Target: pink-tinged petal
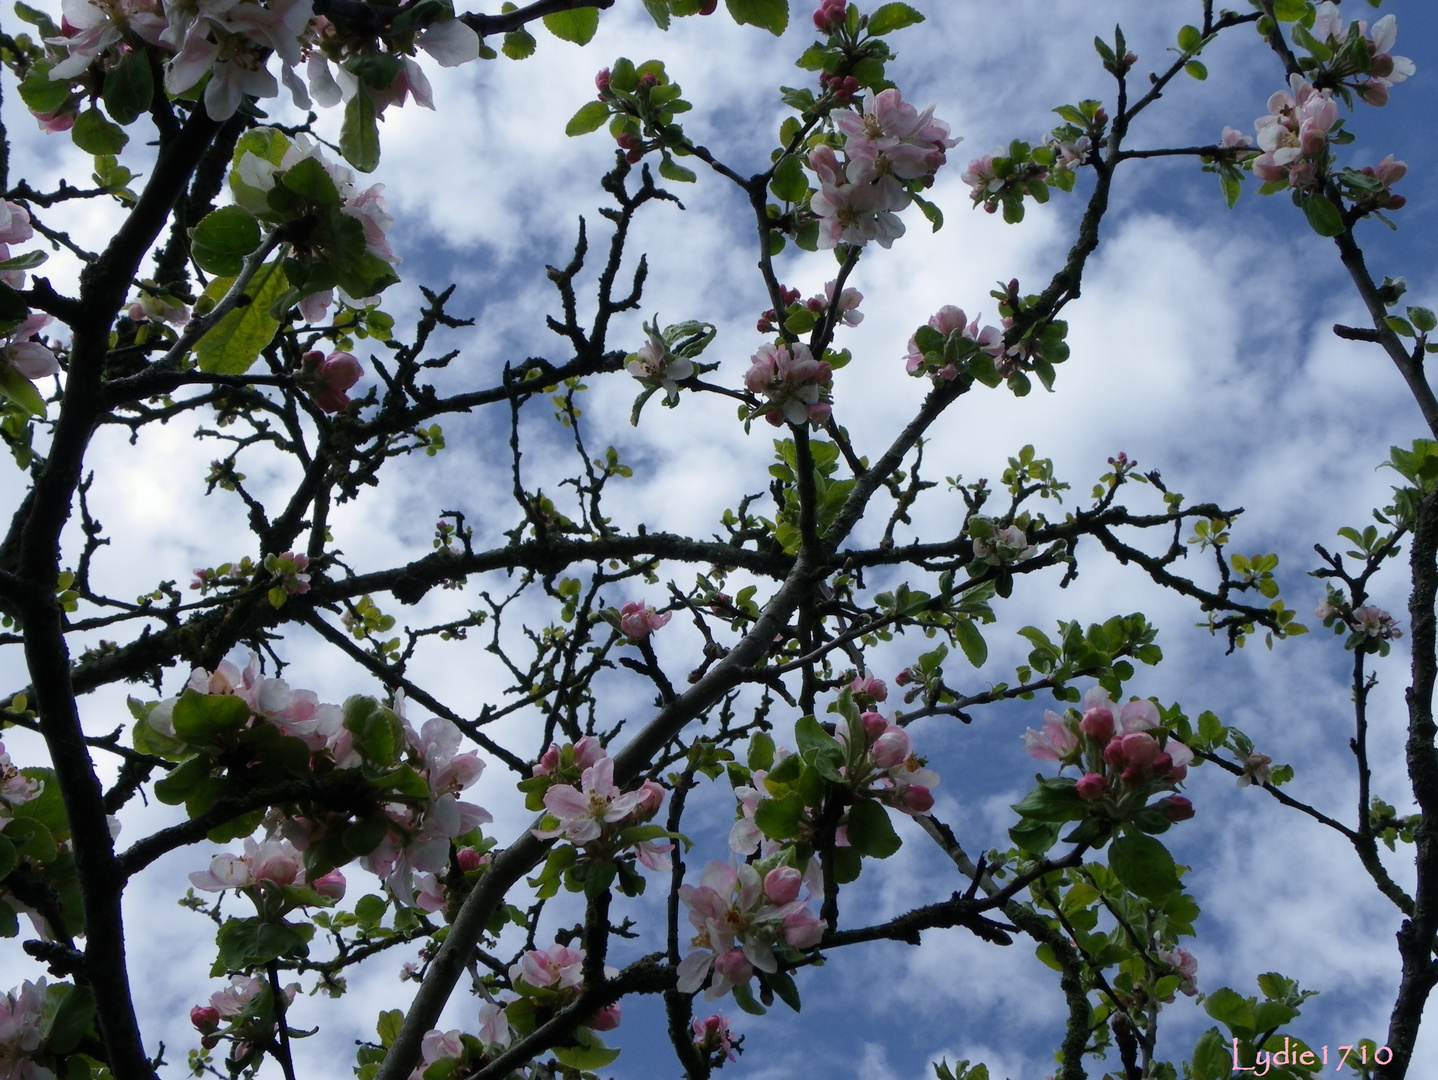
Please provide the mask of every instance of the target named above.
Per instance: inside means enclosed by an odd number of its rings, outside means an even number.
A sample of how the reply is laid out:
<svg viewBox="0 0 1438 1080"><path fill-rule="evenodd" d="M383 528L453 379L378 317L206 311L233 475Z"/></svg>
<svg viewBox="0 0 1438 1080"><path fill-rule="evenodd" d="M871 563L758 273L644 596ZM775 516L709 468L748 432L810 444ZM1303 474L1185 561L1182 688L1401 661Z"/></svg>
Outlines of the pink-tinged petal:
<svg viewBox="0 0 1438 1080"><path fill-rule="evenodd" d="M8 346L5 351L5 356L13 368L26 378L33 380L59 373L60 369L58 362L50 350L36 342L21 341Z"/></svg>
<svg viewBox="0 0 1438 1080"><path fill-rule="evenodd" d="M713 952L697 951L688 955L680 964L677 970L677 989L682 993L694 993L700 989L709 973L714 959Z"/></svg>
<svg viewBox="0 0 1438 1080"><path fill-rule="evenodd" d="M478 59L480 45L478 34L466 24L457 19L450 19L433 24L416 37L415 44L431 56L444 67L454 67Z"/></svg>
<svg viewBox="0 0 1438 1080"><path fill-rule="evenodd" d="M589 806L588 800L580 791L569 785L554 785L547 790L543 799L546 810L562 820L566 820L585 816L588 812Z"/></svg>

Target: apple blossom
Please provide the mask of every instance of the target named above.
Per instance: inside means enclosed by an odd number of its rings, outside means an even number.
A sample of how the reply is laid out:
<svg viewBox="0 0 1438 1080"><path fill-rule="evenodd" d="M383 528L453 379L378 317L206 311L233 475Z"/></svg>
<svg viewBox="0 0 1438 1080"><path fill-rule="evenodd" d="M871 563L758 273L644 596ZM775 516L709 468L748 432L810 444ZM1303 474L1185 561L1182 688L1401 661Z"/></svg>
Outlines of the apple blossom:
<svg viewBox="0 0 1438 1080"><path fill-rule="evenodd" d="M1197 960L1188 950L1180 948L1172 951L1159 951L1158 958L1180 976L1179 991L1190 997L1196 996L1198 992L1196 978Z"/></svg>
<svg viewBox="0 0 1438 1080"><path fill-rule="evenodd" d="M534 829L534 835L541 838L562 836L576 845L584 845L599 839L605 826L624 821L647 799L646 793L639 791L622 792L613 782L614 761L606 756L584 771L579 789L563 784L552 785L544 794L544 807L558 821L554 827Z"/></svg>
<svg viewBox="0 0 1438 1080"><path fill-rule="evenodd" d="M7 364L21 375L33 381L44 377L58 374L61 369L53 352L38 341L31 340L53 320L49 314L32 313L13 328L0 334L0 353Z"/></svg>
<svg viewBox="0 0 1438 1080"><path fill-rule="evenodd" d="M293 885L301 875L301 855L288 841L271 839L258 844L252 838L244 841L245 854L241 856L222 854L212 857L209 870L193 872L188 877L194 887L206 891L219 891L248 888L267 882L282 885Z"/></svg>
<svg viewBox="0 0 1438 1080"><path fill-rule="evenodd" d="M807 346L796 342L788 345L763 345L751 358L751 366L745 375L745 385L751 393L767 395L768 405L762 412L770 422L777 425L785 421L797 425L808 423L820 427L828 418L827 401L821 400L823 392L832 382L832 369L827 362L815 360Z"/></svg>
<svg viewBox="0 0 1438 1080"><path fill-rule="evenodd" d="M672 616L670 612L658 612L643 601L629 601L620 608L619 622L621 631L633 639L641 639L668 624Z"/></svg>
<svg viewBox="0 0 1438 1080"><path fill-rule="evenodd" d="M42 978L33 983L27 981L17 988L0 996L0 1077L4 1080L55 1080L55 1073L29 1058L42 1045L45 1026L42 1013L47 982Z"/></svg>
<svg viewBox="0 0 1438 1080"><path fill-rule="evenodd" d="M582 970L585 950L555 943L546 950L530 950L524 953L518 962L509 968L509 977L516 986L523 984L534 989L570 989L581 985L584 979Z"/></svg>
<svg viewBox="0 0 1438 1080"><path fill-rule="evenodd" d="M1043 717L1043 732L1028 728L1021 736L1029 756L1039 760L1060 761L1066 764L1079 747L1079 738L1062 717L1050 710L1045 710Z"/></svg>
<svg viewBox="0 0 1438 1080"><path fill-rule="evenodd" d="M701 1019L696 1017L691 1024L695 1049L707 1057L721 1057L731 1062L737 1062L735 1051L736 1044L727 1021L720 1013Z"/></svg>
<svg viewBox="0 0 1438 1080"><path fill-rule="evenodd" d="M626 369L631 375L646 385L661 388L665 391L667 401L672 404L678 400L679 388L677 383L691 377L695 370L693 362L687 358L673 355L664 339L654 330L647 330L647 341L628 361Z"/></svg>

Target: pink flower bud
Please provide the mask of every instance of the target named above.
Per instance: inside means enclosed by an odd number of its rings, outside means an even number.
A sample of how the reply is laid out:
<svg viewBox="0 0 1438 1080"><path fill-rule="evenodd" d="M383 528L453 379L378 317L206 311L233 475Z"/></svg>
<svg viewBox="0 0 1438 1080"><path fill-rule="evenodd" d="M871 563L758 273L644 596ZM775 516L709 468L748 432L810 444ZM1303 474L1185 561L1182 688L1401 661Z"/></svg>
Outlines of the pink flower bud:
<svg viewBox="0 0 1438 1080"><path fill-rule="evenodd" d="M590 1021L587 1026L595 1031L608 1031L613 1030L620 1026L621 1018L621 1010L619 1002L602 1007Z"/></svg>
<svg viewBox="0 0 1438 1080"><path fill-rule="evenodd" d="M473 848L460 848L456 853L456 861L462 871L467 873L479 868L488 862L488 856L479 852Z"/></svg>
<svg viewBox="0 0 1438 1080"><path fill-rule="evenodd" d="M1196 815L1191 800L1183 796L1174 795L1165 798L1156 803L1152 808L1160 813L1170 821L1177 822L1190 819Z"/></svg>
<svg viewBox="0 0 1438 1080"><path fill-rule="evenodd" d="M1116 739L1109 742L1105 747L1102 755L1105 763L1115 768L1122 768L1126 762L1122 739Z"/></svg>
<svg viewBox="0 0 1438 1080"><path fill-rule="evenodd" d="M929 788L922 785L912 785L905 789L902 798L904 809L908 812L920 815L927 814L932 808L934 804L934 798Z"/></svg>
<svg viewBox="0 0 1438 1080"><path fill-rule="evenodd" d="M204 1035L214 1031L218 1026L220 1018L219 1010L212 1006L202 1006L196 1005L190 1011L190 1018L194 1027Z"/></svg>
<svg viewBox="0 0 1438 1080"><path fill-rule="evenodd" d="M797 898L802 882L802 875L799 870L789 866L781 866L773 869L764 877L763 890L766 896L776 905L786 905Z"/></svg>
<svg viewBox="0 0 1438 1080"><path fill-rule="evenodd" d="M337 901L344 897L346 890L346 881L340 870L336 869L315 880L312 884L312 888L321 895Z"/></svg>
<svg viewBox="0 0 1438 1080"><path fill-rule="evenodd" d="M912 740L906 731L896 726L890 725L875 741L871 751L871 757L875 765L881 769L891 769L907 761L913 752Z"/></svg>
<svg viewBox="0 0 1438 1080"><path fill-rule="evenodd" d="M1081 798L1088 800L1098 799L1103 795L1106 784L1105 778L1102 774L1094 773L1087 773L1077 781L1077 790Z"/></svg>
<svg viewBox="0 0 1438 1080"><path fill-rule="evenodd" d="M557 744L551 744L549 748L545 751L533 769L533 776L551 776L559 764L559 748Z"/></svg>
<svg viewBox="0 0 1438 1080"><path fill-rule="evenodd" d="M1142 767L1137 765L1130 765L1123 769L1121 775L1121 780L1123 784L1129 787L1136 787L1144 783L1146 770Z"/></svg>
<svg viewBox="0 0 1438 1080"><path fill-rule="evenodd" d="M1153 766L1162 751L1156 739L1144 733L1134 733L1123 736L1122 742L1124 759L1131 765Z"/></svg>
<svg viewBox="0 0 1438 1080"><path fill-rule="evenodd" d="M861 720L867 739L871 742L879 737L889 726L888 722L882 714L870 711L861 714Z"/></svg>
<svg viewBox="0 0 1438 1080"><path fill-rule="evenodd" d="M1093 738L1101 745L1106 745L1113 736L1115 728L1114 716L1111 710L1102 706L1097 706L1086 711L1079 725L1081 731Z"/></svg>
<svg viewBox="0 0 1438 1080"><path fill-rule="evenodd" d="M595 83L598 90L602 93L608 90L611 82L611 71L608 67L599 71L595 78Z"/></svg>
<svg viewBox="0 0 1438 1080"><path fill-rule="evenodd" d="M641 799L630 817L642 821L646 821L654 817L663 805L666 795L665 789L655 781L646 779L639 789Z"/></svg>
<svg viewBox="0 0 1438 1080"><path fill-rule="evenodd" d="M896 685L903 686L912 681L913 677L911 669L907 668L897 674L894 679Z"/></svg>
<svg viewBox="0 0 1438 1080"><path fill-rule="evenodd" d="M647 73L641 77L639 85L645 88L651 88L659 84L657 76L652 73Z"/></svg>

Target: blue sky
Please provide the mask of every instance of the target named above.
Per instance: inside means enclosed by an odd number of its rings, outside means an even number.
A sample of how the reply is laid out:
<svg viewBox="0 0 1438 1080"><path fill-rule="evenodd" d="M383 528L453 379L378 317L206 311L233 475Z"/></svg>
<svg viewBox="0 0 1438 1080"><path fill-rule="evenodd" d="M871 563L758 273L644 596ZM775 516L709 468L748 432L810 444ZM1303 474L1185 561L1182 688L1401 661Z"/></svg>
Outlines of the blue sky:
<svg viewBox="0 0 1438 1080"><path fill-rule="evenodd" d="M1224 210L1215 179L1185 161L1125 165L1082 298L1070 311L1072 355L1051 395L973 394L956 406L929 446L930 476L997 476L1009 455L1032 442L1081 496L1121 449L1193 499L1246 507L1236 548L1280 553L1284 598L1306 616L1321 597L1311 548L1385 503L1393 474L1375 471L1390 445L1419 437L1422 423L1391 365L1373 349L1335 339L1327 327L1363 320L1330 242L1315 236L1283 195ZM613 152L604 134L565 140L563 123L592 93L592 73L618 55L663 58L694 104L685 129L745 174L763 166L784 112L774 87L803 78L791 61L808 41L808 3L794 4L794 27L782 40L714 18L658 34L629 0L620 0L586 50L542 36L536 57L432 72L438 111L390 114L378 179L386 184L405 284L389 307L402 323L417 310L417 285L459 285L450 311L477 317L476 328L448 335L465 353L443 376L447 386L491 384L505 360L564 355L542 319L556 307L543 265L567 260L581 212L598 235L598 181ZM927 24L896 36L891 78L965 137L933 191L949 222L934 236L914 211L892 252L868 252L855 277L868 318L842 342L857 356L836 382L836 411L862 448L878 447L917 405L924 388L901 371L906 337L943 303L992 314L993 281L1045 282L1066 252L1081 199L1059 197L1015 228L969 209L963 164L1013 137L1036 138L1053 125L1052 106L1112 92L1089 42L1121 21L1142 72L1160 66L1180 24L1198 20L1198 2L1020 0L1014 4L926 3ZM1208 767L1189 782L1199 817L1168 835L1204 909L1196 946L1200 988L1255 992L1255 975L1277 969L1320 991L1294 1030L1313 1044L1381 1038L1397 979L1396 920L1341 841ZM940 1055L987 1061L994 1077L1046 1077L1064 1017L1056 982L1022 942L1002 951L956 932L928 935L922 948L865 947L800 976L804 1013L735 1019L748 1051L734 1071L750 1077L920 1079ZM1217 713L1299 772L1289 791L1349 821L1355 797L1347 747L1347 655L1326 632L1224 658L1221 643L1194 629L1198 611L1084 548L1082 575L1060 594L1057 573L1022 582L989 635L990 661L965 686L1007 679L1028 649L1012 630L1144 610L1161 626L1166 663L1140 672L1130 692ZM763 487L771 449L764 424L746 438L728 406L686 399L679 410L648 409L638 430L627 423L635 386L624 376L594 382L587 399L591 446L616 445L638 475L606 500L618 524L711 534L724 507ZM229 559L243 508L202 494L203 463L215 452L177 426L148 433L133 451L102 441L94 511L117 535L99 563L119 592L148 590L156 580ZM765 300L744 208L724 181L704 175L679 209L654 206L638 221L630 251L651 260L643 315L715 322L718 377L737 385L759 338L752 326ZM1438 14L1428 0L1390 0L1400 26L1397 50L1419 66L1383 111L1359 106L1348 161L1363 166L1392 152L1410 164L1397 234L1370 223L1362 233L1375 275L1407 276L1412 302L1433 304L1437 240ZM336 539L359 568L382 567L425 552L438 509L464 508L487 544L511 526L506 477L488 468L504 434L484 419L445 425L450 447L435 460L397 462L392 486L336 515ZM1046 707L1040 699L992 709L967 728L930 718L913 726L915 741L944 777L936 810L972 852L999 844L1035 771L1017 737ZM219 986L205 975L210 923L172 908L177 883L205 857L192 851L163 861L130 903L137 985L145 986L146 1037L166 1040L173 1061L192 1043L185 1013ZM1283 72L1246 28L1207 53L1208 82L1181 79L1131 135L1131 147L1211 143L1226 124L1248 132ZM375 1012L407 1002L397 957L384 957L338 1011L307 1001L302 1023L325 1023L324 1035L299 1045L306 1076L347 1077L351 1041L372 1034ZM846 922L880 918L947 895L963 883L916 828L897 857L868 871L846 897ZM1401 761L1405 651L1382 662L1373 704L1377 794L1407 811ZM476 646L422 658L417 670L463 712L492 700L500 677ZM615 1077L673 1075L655 1002L627 1003ZM298 682L334 701L368 685L297 634ZM6 95L13 161L51 175L74 164L57 140L42 141ZM691 878L707 858L723 858L730 804L723 783L699 796ZM526 420L531 466L549 490L565 470L545 405ZM494 768L478 790L502 841L528 821ZM1167 1052L1181 1058L1209 1021L1183 1000L1164 1014ZM834 272L829 255L785 255L781 276L811 294ZM689 670L698 637L675 623L655 644L673 671ZM938 496L915 516L917 536L950 535L958 510ZM889 678L926 646L901 640L870 658L876 673ZM86 704L95 732L113 729L123 694L96 694ZM615 714L638 715L647 696L630 675L612 685ZM404 619L433 619L468 609L474 596L444 593ZM1403 617L1404 582L1392 572L1375 588L1376 601ZM127 837L170 820L154 807L127 815ZM446 1026L473 1025L474 1002L452 1002ZM97 209L74 228L113 228L113 214ZM611 340L640 344L637 314ZM1345 12L1368 18L1367 5L1347 0Z"/></svg>

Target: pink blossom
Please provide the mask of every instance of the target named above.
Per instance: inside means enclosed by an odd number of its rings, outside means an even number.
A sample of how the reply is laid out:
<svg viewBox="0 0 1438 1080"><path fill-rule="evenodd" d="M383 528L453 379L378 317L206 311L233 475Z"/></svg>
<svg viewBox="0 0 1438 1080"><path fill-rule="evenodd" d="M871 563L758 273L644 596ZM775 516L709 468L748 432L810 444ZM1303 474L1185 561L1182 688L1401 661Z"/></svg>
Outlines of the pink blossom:
<svg viewBox="0 0 1438 1080"><path fill-rule="evenodd" d="M839 313L839 322L847 326L858 326L865 316L857 310L863 299L863 294L853 288L845 288L840 292L837 302L837 309ZM834 293L837 282L832 280L825 284L825 308L833 307L836 303Z"/></svg>
<svg viewBox="0 0 1438 1080"><path fill-rule="evenodd" d="M23 243L33 237L33 230L28 212L24 207L7 200L0 200L0 243L7 244Z"/></svg>
<svg viewBox="0 0 1438 1080"><path fill-rule="evenodd" d="M339 869L335 869L317 879L311 883L311 887L323 896L338 901L344 897L347 885L346 879Z"/></svg>
<svg viewBox="0 0 1438 1080"><path fill-rule="evenodd" d="M619 1003L614 1003L600 1008L586 1025L593 1031L609 1031L620 1027L622 1017L621 1012L621 1007Z"/></svg>
<svg viewBox="0 0 1438 1080"><path fill-rule="evenodd" d="M1050 710L1045 710L1043 717L1043 732L1028 728L1021 736L1028 754L1037 760L1065 761L1079 746L1078 736L1068 726L1062 717Z"/></svg>
<svg viewBox="0 0 1438 1080"><path fill-rule="evenodd" d="M220 1016L218 1009L211 1006L203 1006L195 1005L190 1011L191 1024L204 1035L214 1031L218 1027Z"/></svg>
<svg viewBox="0 0 1438 1080"><path fill-rule="evenodd" d="M544 806L558 821L557 828L535 830L536 837L547 838L562 835L574 845L587 844L599 838L605 825L620 821L629 816L646 796L638 790L622 794L613 781L613 760L605 757L583 772L580 788L559 784L552 785L544 794Z"/></svg>
<svg viewBox="0 0 1438 1080"><path fill-rule="evenodd" d="M634 639L642 638L667 625L673 613L668 612L660 613L643 601L629 601L620 608L620 628L625 634Z"/></svg>
<svg viewBox="0 0 1438 1080"><path fill-rule="evenodd" d="M1268 783L1271 777L1271 765L1272 759L1269 755L1258 753L1248 753L1241 763L1244 769L1244 773L1238 780L1238 786L1242 787L1256 784L1260 786Z"/></svg>
<svg viewBox="0 0 1438 1080"><path fill-rule="evenodd" d="M1196 815L1191 800L1183 796L1173 795L1164 798L1155 803L1152 808L1160 813L1170 821L1177 822L1190 819Z"/></svg>
<svg viewBox="0 0 1438 1080"><path fill-rule="evenodd" d="M890 725L875 740L870 750L870 756L876 767L886 770L892 769L906 761L913 753L912 739L904 729L895 725Z"/></svg>
<svg viewBox="0 0 1438 1080"><path fill-rule="evenodd" d="M892 87L868 96L862 115L847 109L833 113L834 124L848 136L844 148L850 159L847 175L852 184L868 184L886 178L912 180L932 175L944 164L947 150L961 140L949 137L949 125L933 119L933 103L921 111L903 100L900 90Z"/></svg>
<svg viewBox="0 0 1438 1080"><path fill-rule="evenodd" d="M1115 721L1113 713L1109 708L1102 706L1096 706L1085 711L1079 726L1081 731L1088 735L1101 745L1106 745L1113 736L1115 731Z"/></svg>
<svg viewBox="0 0 1438 1080"><path fill-rule="evenodd" d="M849 685L851 691L857 697L868 698L875 702L884 702L887 697L887 689L885 681L875 677L869 669L865 668L862 673L854 678Z"/></svg>
<svg viewBox="0 0 1438 1080"><path fill-rule="evenodd" d="M519 961L509 969L510 980L516 984L522 982L536 989L552 987L556 989L568 989L581 985L583 980L582 966L585 954L584 950L554 943L546 950L532 950L525 952Z"/></svg>
<svg viewBox="0 0 1438 1080"><path fill-rule="evenodd" d="M816 29L823 33L833 33L844 25L847 12L847 0L823 0L820 6L813 14L812 18Z"/></svg>
<svg viewBox="0 0 1438 1080"><path fill-rule="evenodd" d="M288 840L267 840L260 844L247 838L244 843L245 854L241 856L222 854L213 856L209 870L190 873L189 878L193 886L204 891L219 891L251 887L267 881L279 885L292 885L301 874L301 861L299 853Z"/></svg>
<svg viewBox="0 0 1438 1080"><path fill-rule="evenodd" d="M734 1041L727 1021L721 1014L715 1014L703 1019L695 1018L691 1024L696 1049L703 1055L717 1055L722 1053L729 1062L738 1061L734 1051Z"/></svg>
<svg viewBox="0 0 1438 1080"><path fill-rule="evenodd" d="M1185 949L1180 948L1174 951L1159 951L1158 958L1180 976L1179 991L1190 997L1197 995L1196 973L1197 959Z"/></svg>
<svg viewBox="0 0 1438 1080"><path fill-rule="evenodd" d="M1081 798L1088 800L1093 800L1102 797L1106 786L1106 782L1103 774L1088 772L1077 781L1077 790Z"/></svg>
<svg viewBox="0 0 1438 1080"><path fill-rule="evenodd" d="M512 1033L503 1006L494 1002L488 1002L479 1009L478 1038L488 1047L507 1047L512 1040Z"/></svg>
<svg viewBox="0 0 1438 1080"><path fill-rule="evenodd" d="M351 402L346 392L363 376L364 371L357 358L350 353L342 351L335 351L326 356L319 351L310 351L303 356L299 382L310 394L318 407L327 414L344 411Z"/></svg>
<svg viewBox="0 0 1438 1080"><path fill-rule="evenodd" d="M772 903L779 905L788 904L797 898L802 882L802 875L798 870L790 866L780 866L769 871L764 878L763 889L764 893Z"/></svg>
<svg viewBox="0 0 1438 1080"><path fill-rule="evenodd" d="M52 321L50 314L32 313L17 326L0 335L0 350L6 362L16 371L27 379L35 380L57 374L61 371L58 361L51 350L39 342L30 340Z"/></svg>
<svg viewBox="0 0 1438 1080"><path fill-rule="evenodd" d="M853 246L863 246L872 239L887 250L906 228L893 211L904 208L909 198L904 191L900 202L894 190L877 184L847 183L841 186L825 182L811 199L810 207L820 218L819 248L830 249L841 243Z"/></svg>
<svg viewBox="0 0 1438 1080"><path fill-rule="evenodd" d="M54 1073L28 1058L42 1046L44 1028L43 1009L47 982L42 978L33 983L26 981L18 988L0 996L0 1077L4 1080L55 1080Z"/></svg>
<svg viewBox="0 0 1438 1080"><path fill-rule="evenodd" d="M822 389L832 382L832 369L827 362L815 360L808 347L800 342L789 345L763 345L751 358L751 366L745 375L745 385L753 393L765 393L771 408L767 415L777 424L780 418L796 425L810 423L819 425L828 419L828 411L821 399Z"/></svg>

